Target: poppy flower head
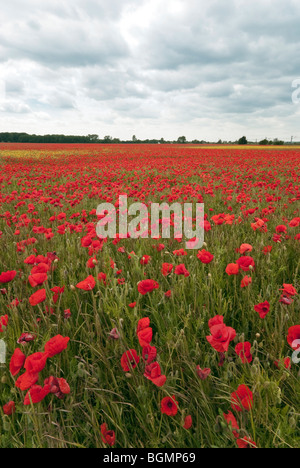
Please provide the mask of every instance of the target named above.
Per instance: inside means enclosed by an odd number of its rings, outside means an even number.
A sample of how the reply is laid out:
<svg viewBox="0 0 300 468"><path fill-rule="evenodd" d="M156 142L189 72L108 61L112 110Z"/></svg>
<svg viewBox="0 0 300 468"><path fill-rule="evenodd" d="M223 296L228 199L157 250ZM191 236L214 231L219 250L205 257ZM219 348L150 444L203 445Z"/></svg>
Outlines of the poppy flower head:
<svg viewBox="0 0 300 468"><path fill-rule="evenodd" d="M58 354L59 354L67 348L70 338L68 337L64 337L60 335L56 335L56 336L50 339L46 344L44 350L45 350L45 354L50 358Z"/></svg>
<svg viewBox="0 0 300 468"><path fill-rule="evenodd" d="M150 279L146 279L139 282L138 286L138 290L141 295L146 295L146 294L151 292L154 290L159 288L159 284L154 280Z"/></svg>
<svg viewBox="0 0 300 468"><path fill-rule="evenodd" d="M251 391L246 385L243 384L238 387L237 391L232 393L231 396L231 404L232 408L238 412L240 412L244 410L249 411L252 409L253 403L253 395Z"/></svg>
<svg viewBox="0 0 300 468"><path fill-rule="evenodd" d="M174 416L177 414L178 410L178 403L176 400L174 395L171 397L164 397L161 402L161 413L170 416Z"/></svg>
<svg viewBox="0 0 300 468"><path fill-rule="evenodd" d="M108 445L111 446L115 445L116 438L115 433L113 430L108 430L107 424L105 423L104 422L101 426L100 431L101 429L101 436L103 443Z"/></svg>
<svg viewBox="0 0 300 468"><path fill-rule="evenodd" d="M140 360L139 356L138 356L136 351L134 349L130 349L123 354L121 358L121 365L123 369L124 372L128 372L132 370L130 369L135 369Z"/></svg>
<svg viewBox="0 0 300 468"><path fill-rule="evenodd" d="M265 301L265 302L258 304L254 306L254 310L259 314L260 318L264 319L270 311L270 305L268 301Z"/></svg>

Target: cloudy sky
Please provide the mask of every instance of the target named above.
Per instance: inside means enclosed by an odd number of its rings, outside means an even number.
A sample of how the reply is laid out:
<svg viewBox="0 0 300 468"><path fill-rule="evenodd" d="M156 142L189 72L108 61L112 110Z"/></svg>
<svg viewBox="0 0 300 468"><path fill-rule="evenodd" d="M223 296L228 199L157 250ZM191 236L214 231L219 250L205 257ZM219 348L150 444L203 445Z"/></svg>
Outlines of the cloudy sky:
<svg viewBox="0 0 300 468"><path fill-rule="evenodd" d="M0 52L0 131L22 131L41 134L50 133L83 134L94 133L129 139L135 134L139 138L159 138L174 139L184 134L188 139L231 140L246 134L251 140L277 137L288 140L293 136L300 141L300 0L132 0L11 0L1 5Z"/></svg>

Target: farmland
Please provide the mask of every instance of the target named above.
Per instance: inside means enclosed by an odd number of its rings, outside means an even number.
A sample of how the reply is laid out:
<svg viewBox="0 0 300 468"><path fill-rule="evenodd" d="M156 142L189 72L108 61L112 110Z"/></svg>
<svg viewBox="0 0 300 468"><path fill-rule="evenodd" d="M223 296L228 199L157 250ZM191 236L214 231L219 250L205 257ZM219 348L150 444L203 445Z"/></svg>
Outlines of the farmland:
<svg viewBox="0 0 300 468"><path fill-rule="evenodd" d="M165 145L54 145L0 144L0 339L5 346L6 354L0 367L0 447L42 447L191 448L195 447L288 448L300 446L299 418L300 402L298 348L300 336L300 149L293 147L278 148ZM205 243L200 250L186 250L184 239L121 239L99 239L96 233L97 207L102 201L119 207L118 197L125 194L131 202L154 203L205 203Z"/></svg>

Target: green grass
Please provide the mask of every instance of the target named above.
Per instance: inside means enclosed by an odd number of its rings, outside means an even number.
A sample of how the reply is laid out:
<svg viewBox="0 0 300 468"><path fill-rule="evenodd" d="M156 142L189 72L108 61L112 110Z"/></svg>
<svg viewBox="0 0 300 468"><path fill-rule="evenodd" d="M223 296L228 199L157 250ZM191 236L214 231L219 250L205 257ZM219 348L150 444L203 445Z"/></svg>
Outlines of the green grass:
<svg viewBox="0 0 300 468"><path fill-rule="evenodd" d="M269 234L254 232L250 226L252 218L237 226L215 226L205 236L206 248L215 255L214 261L208 265L201 264L193 250L186 257L176 258L172 251L183 246L174 240L164 241L166 249L159 254L152 246L159 243L153 240L125 240L114 246L111 239L97 255L99 263L94 271L86 268L88 255L79 242L84 233L58 234L48 242L39 234L34 235L39 241L22 253L16 252L15 226L9 227L0 217L1 272L12 269L21 270L21 276L6 286L9 295L0 297L0 315L8 313L9 323L6 332L0 335L7 344L8 363L21 333L26 331L36 334L36 340L25 347L25 355L42 350L47 340L57 334L71 337L68 349L50 360L40 377L39 383L50 375L65 377L71 388L71 393L62 401L49 394L43 402L27 407L23 405L25 393L16 389L7 364L0 367L0 406L12 399L16 404L16 413L11 416L0 415L0 448L47 447L53 448L78 447L104 447L99 426L104 422L116 432L116 448L236 447L235 439L221 415L231 410L230 395L242 383L247 384L255 396L252 412L237 414L242 436L248 436L263 448L300 447L299 416L300 401L299 365L293 365L291 371L276 368L273 363L275 359L291 356L292 352L286 341L287 328L299 323L299 298L289 308L279 303L282 283L290 283L300 289L300 244L292 239L280 244L273 243L271 237L277 225L282 223L282 212L279 208L268 224ZM27 300L34 291L26 281L31 268L23 263L35 247L40 255L54 250L60 259L45 288L65 285L65 292L54 307L54 315L44 315L45 304L32 308ZM167 379L166 385L159 389L144 377L142 359L136 369L125 375L119 362L124 351L133 348L142 354L136 334L137 321L146 315L150 318L153 331L153 343L158 349L158 360ZM209 333L208 320L217 314L224 315L226 324L236 329L237 337L230 347L223 367L218 367L219 357L205 339ZM252 286L240 289L241 274L237 277L227 277L225 267L239 257L235 250L244 242L251 243L256 266ZM95 277L99 271L108 273L107 286L99 284L89 293L70 288L91 274ZM163 277L160 273L162 262L184 263L190 273L189 277ZM253 363L243 365L233 350L239 340L251 341L253 348ZM174 395L179 403L179 411L175 418L160 414L160 402L166 395ZM137 291L137 283L146 277L158 280L160 289L142 297ZM254 310L254 305L266 300L271 303L271 311L264 321ZM71 209L68 214L84 209L87 213L96 207L95 200L86 198L79 205ZM56 208L45 211L37 203L41 225L48 227L50 214L61 211ZM218 192L217 196L208 200L215 213L223 212L222 195ZM204 382L196 374L196 365L212 368L211 376ZM116 273L109 267L112 257L125 280L125 285L118 285ZM184 417L191 414L194 423L190 430L183 429ZM120 340L111 340L108 335L115 326L120 333ZM7 310L7 305L16 297L23 302L16 308ZM31 227L22 227L21 239L32 236ZM138 261L147 254L153 258L145 268ZM265 256L261 249L268 244L273 245L271 256ZM20 190L17 178L4 191ZM2 205L1 213L14 210L15 203ZM283 214L291 220L294 207L290 207ZM58 176L54 182L59 186L65 184L65 179ZM70 309L72 314L69 320L64 319L64 309ZM136 299L137 305L133 310L127 306ZM168 299L163 293L172 289L172 297ZM233 200L233 213L241 207ZM126 254L116 251L120 246L125 246ZM137 255L129 259L127 254L132 251ZM26 212L26 207L20 207L20 213ZM37 325L37 317L43 319Z"/></svg>

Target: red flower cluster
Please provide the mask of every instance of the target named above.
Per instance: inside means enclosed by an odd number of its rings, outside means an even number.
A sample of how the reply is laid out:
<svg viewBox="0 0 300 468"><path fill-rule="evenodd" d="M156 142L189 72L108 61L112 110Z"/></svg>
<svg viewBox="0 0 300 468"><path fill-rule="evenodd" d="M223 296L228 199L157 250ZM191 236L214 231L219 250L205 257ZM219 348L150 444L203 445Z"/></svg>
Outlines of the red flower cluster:
<svg viewBox="0 0 300 468"><path fill-rule="evenodd" d="M66 349L69 341L69 337L62 337L61 335L57 335L49 340L45 345L44 352L33 353L26 358L25 354L18 348L15 349L10 361L10 371L13 377L19 374L20 370L24 367L25 371L17 380L15 385L23 391L28 390L27 394L24 401L24 405L41 401L49 392L58 394L60 398L62 394L67 394L67 383L62 379L55 380L52 378L46 379L44 387L37 385L35 385L39 379L39 375L45 367L48 359L53 357ZM52 391L55 386L56 392Z"/></svg>

